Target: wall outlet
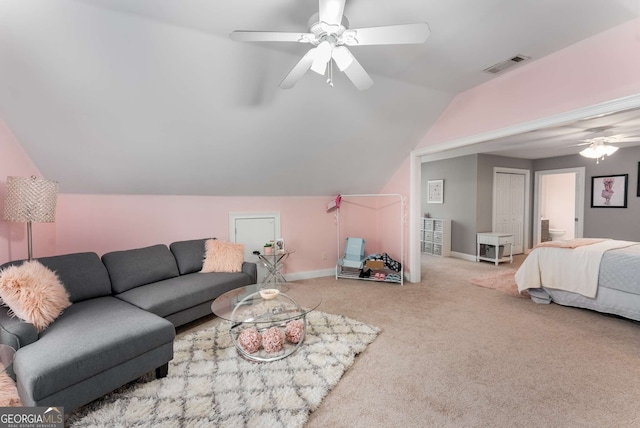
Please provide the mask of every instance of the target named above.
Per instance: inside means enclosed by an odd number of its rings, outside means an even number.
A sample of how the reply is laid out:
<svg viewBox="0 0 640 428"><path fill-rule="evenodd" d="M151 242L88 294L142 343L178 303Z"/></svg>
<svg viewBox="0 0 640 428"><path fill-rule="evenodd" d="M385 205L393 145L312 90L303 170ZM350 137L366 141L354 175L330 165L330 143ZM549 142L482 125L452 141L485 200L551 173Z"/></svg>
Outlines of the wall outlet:
<svg viewBox="0 0 640 428"><path fill-rule="evenodd" d="M325 251L323 251L321 255L322 259L323 260L327 260L327 252Z"/></svg>

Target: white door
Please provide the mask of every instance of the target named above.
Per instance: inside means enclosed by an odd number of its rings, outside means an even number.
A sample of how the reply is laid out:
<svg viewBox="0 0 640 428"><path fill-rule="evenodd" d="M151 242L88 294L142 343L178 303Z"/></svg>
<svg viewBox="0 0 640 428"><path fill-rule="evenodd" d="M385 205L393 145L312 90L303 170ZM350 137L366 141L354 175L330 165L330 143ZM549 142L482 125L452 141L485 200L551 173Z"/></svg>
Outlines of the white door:
<svg viewBox="0 0 640 428"><path fill-rule="evenodd" d="M262 252L264 244L279 237L279 216L252 217L254 216L243 217L237 214L230 222L233 229L230 234L233 242L245 244L245 260L256 263L258 268L258 283L264 278L266 270L256 255L253 254L254 251Z"/></svg>
<svg viewBox="0 0 640 428"><path fill-rule="evenodd" d="M494 218L495 218L494 231L497 232L513 234L514 239L513 250L513 254L520 254L524 252L525 190L525 177L523 174L501 173L495 173L495 190L496 200L494 205L495 209Z"/></svg>

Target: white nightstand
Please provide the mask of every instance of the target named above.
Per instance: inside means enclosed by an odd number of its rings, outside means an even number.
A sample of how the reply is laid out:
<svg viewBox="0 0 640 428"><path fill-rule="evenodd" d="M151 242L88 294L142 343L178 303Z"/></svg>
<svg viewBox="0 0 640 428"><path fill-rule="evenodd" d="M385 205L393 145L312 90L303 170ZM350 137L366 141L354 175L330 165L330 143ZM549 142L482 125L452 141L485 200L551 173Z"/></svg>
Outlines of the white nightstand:
<svg viewBox="0 0 640 428"><path fill-rule="evenodd" d="M492 232L485 232L483 233L477 233L477 250L476 261L479 262L480 260L493 261L497 266L500 262L509 261L511 264L513 260L512 248L514 239L513 238L513 234ZM501 245L504 249L503 257L500 257L500 249ZM508 255L506 255L507 247L508 245ZM494 249L491 251L490 247ZM487 254L492 252L494 254Z"/></svg>

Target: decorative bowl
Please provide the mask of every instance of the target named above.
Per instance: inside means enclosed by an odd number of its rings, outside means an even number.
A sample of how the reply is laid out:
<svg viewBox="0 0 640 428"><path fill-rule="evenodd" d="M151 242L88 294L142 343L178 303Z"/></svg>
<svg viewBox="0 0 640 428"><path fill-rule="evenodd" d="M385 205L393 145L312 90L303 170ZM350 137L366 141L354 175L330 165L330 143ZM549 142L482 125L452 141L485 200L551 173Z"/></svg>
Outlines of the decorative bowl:
<svg viewBox="0 0 640 428"><path fill-rule="evenodd" d="M277 289L263 289L259 291L259 292L262 298L266 300L270 300L276 298L279 294L279 290Z"/></svg>

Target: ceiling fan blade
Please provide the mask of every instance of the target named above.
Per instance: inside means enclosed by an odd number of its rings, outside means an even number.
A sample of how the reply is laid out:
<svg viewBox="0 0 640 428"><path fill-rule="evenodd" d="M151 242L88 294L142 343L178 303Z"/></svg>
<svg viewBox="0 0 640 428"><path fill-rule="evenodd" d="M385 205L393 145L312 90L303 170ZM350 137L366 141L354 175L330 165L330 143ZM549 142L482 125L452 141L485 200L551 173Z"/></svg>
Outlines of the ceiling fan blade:
<svg viewBox="0 0 640 428"><path fill-rule="evenodd" d="M350 65L344 70L344 72L356 87L360 90L364 90L370 88L374 82L358 61L352 55L352 61Z"/></svg>
<svg viewBox="0 0 640 428"><path fill-rule="evenodd" d="M316 49L316 53L315 57L311 66L311 70L324 76L328 62L332 59L332 46L328 41L324 41L318 45Z"/></svg>
<svg viewBox="0 0 640 428"><path fill-rule="evenodd" d="M424 43L430 34L430 30L428 24L424 23L415 23L413 24L406 24L365 28L359 29L351 29L344 32L342 36L344 43L350 46L377 45L400 44L413 44Z"/></svg>
<svg viewBox="0 0 640 428"><path fill-rule="evenodd" d="M317 54L317 48L315 47L308 51L289 73L282 81L279 86L283 89L291 89L304 75L308 71L312 64Z"/></svg>
<svg viewBox="0 0 640 428"><path fill-rule="evenodd" d="M346 0L319 0L319 20L328 24L333 25L340 25L342 21L345 3Z"/></svg>
<svg viewBox="0 0 640 428"><path fill-rule="evenodd" d="M256 31L249 31L237 30L230 33L230 38L235 41L250 42L306 42L308 43L316 37L311 33L276 32Z"/></svg>

